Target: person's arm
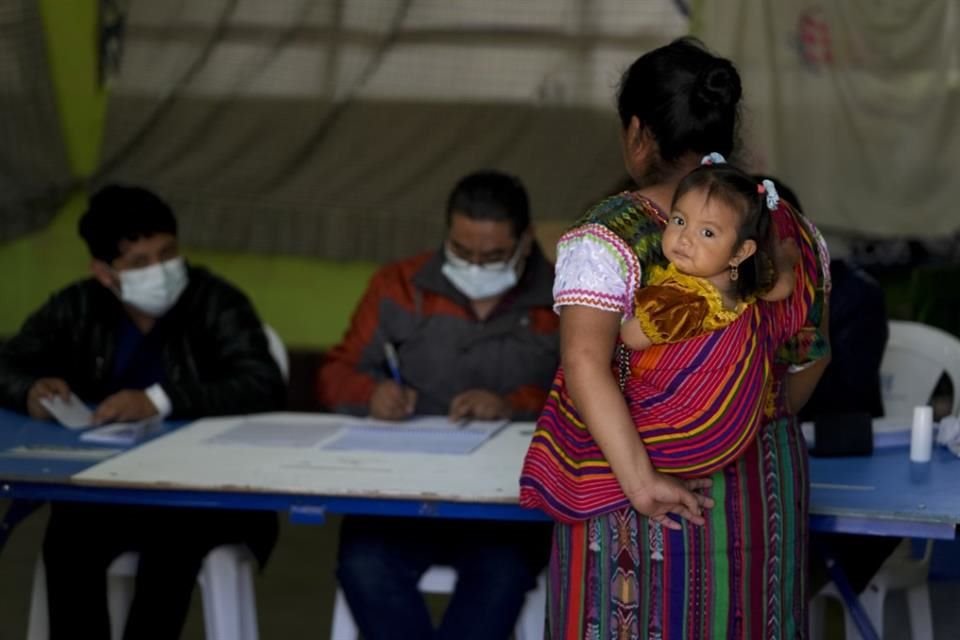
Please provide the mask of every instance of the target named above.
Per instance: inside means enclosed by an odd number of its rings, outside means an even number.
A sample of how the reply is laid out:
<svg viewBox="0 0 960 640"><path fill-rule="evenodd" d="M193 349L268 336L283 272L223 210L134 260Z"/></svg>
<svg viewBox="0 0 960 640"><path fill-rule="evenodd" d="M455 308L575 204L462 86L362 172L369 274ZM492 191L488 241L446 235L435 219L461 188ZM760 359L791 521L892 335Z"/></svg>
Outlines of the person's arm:
<svg viewBox="0 0 960 640"><path fill-rule="evenodd" d="M784 380L786 408L791 415L798 415L812 395L831 360L829 337L829 305L824 305L823 316L820 326L820 330L826 344L827 350L825 355L799 370L788 372Z"/></svg>
<svg viewBox="0 0 960 640"><path fill-rule="evenodd" d="M659 473L655 470L637 433L620 388L610 366L620 325L620 314L584 306L572 305L561 307L561 359L566 378L567 390L581 417L599 446L630 502L641 513L670 528L680 528L679 524L667 515L672 513L697 524L703 524L702 508L713 506L712 500L693 491L710 486L709 478L684 482Z"/></svg>
<svg viewBox="0 0 960 640"><path fill-rule="evenodd" d="M66 399L70 393L70 388L64 380L67 364L60 359L69 351L63 348L62 338L66 329L61 321L67 314L68 296L61 293L54 296L38 310L29 316L18 333L5 342L0 349L0 405L9 409L27 413L35 418L46 419L51 416L39 402L40 398L58 395Z"/></svg>
<svg viewBox="0 0 960 640"><path fill-rule="evenodd" d="M369 415L383 419L399 419L413 414L416 400L416 391L403 384L403 379L395 380L377 376L374 372L387 370L387 365L383 342L386 338L381 328L381 304L390 291L398 287L402 275L394 268L388 267L375 274L354 312L343 340L327 353L317 373L317 394L320 405L334 411L358 415Z"/></svg>
<svg viewBox="0 0 960 640"><path fill-rule="evenodd" d="M788 339L778 356L792 365L783 381L783 400L788 414L797 415L813 394L831 359L829 328L829 300L831 287L829 251L820 233L815 226L801 214L789 210L791 218L783 218L781 222L788 220L793 223L802 259L794 269L798 274L795 290L791 297L795 303L793 313L786 314L778 324L781 330L788 329ZM791 328L793 321L803 318L798 328ZM791 308L784 303L772 307Z"/></svg>
<svg viewBox="0 0 960 640"><path fill-rule="evenodd" d="M279 368L270 353L267 339L261 321L246 296L226 283L217 281L197 293L198 306L189 310L198 316L187 321L204 322L205 348L211 352L203 360L212 363L207 370L199 372L199 381L191 376L169 376L160 386L170 402L171 417L197 417L215 415L228 415L276 410L283 407L286 395L286 386Z"/></svg>
<svg viewBox="0 0 960 640"><path fill-rule="evenodd" d="M653 343L643 330L641 323L637 318L632 318L622 323L620 327L620 337L623 343L629 348L636 351L648 349Z"/></svg>
<svg viewBox="0 0 960 640"><path fill-rule="evenodd" d="M758 297L768 302L775 302L785 300L792 295L797 285L797 280L795 268L801 257L800 250L793 238L788 238L784 241L776 243L772 257L776 274L776 278L772 288Z"/></svg>

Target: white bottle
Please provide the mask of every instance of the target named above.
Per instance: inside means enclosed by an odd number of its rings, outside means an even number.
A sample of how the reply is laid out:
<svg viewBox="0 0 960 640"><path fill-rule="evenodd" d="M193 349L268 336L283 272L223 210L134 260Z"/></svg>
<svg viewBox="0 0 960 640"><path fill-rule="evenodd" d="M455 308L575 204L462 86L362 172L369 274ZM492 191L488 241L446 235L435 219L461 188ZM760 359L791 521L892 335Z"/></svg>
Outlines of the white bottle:
<svg viewBox="0 0 960 640"><path fill-rule="evenodd" d="M930 461L932 453L933 435L933 415L931 406L918 406L914 408L911 436L910 457L911 462L925 463Z"/></svg>

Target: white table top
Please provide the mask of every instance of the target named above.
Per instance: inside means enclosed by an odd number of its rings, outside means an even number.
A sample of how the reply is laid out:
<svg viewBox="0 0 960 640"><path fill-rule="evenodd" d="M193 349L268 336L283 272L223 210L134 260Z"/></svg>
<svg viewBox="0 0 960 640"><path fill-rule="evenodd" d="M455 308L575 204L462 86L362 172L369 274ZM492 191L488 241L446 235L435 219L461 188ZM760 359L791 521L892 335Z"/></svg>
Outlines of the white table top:
<svg viewBox="0 0 960 640"><path fill-rule="evenodd" d="M326 450L320 447L325 440L309 447L249 445L208 441L239 425L244 417L231 417L200 420L72 476L77 484L148 489L175 489L376 498L393 498L457 502L514 504L518 502L518 475L527 446L533 432L533 423L512 423L468 455ZM328 425L338 417L326 414L278 414L257 415L258 422L275 419L280 423Z"/></svg>

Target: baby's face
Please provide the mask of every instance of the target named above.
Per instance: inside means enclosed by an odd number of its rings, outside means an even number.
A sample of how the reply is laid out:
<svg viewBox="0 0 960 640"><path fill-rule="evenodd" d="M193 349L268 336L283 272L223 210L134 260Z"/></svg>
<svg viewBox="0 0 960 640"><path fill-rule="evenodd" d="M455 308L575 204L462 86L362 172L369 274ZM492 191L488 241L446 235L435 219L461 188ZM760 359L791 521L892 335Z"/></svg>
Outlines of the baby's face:
<svg viewBox="0 0 960 640"><path fill-rule="evenodd" d="M722 290L729 284L729 267L737 261L739 214L719 198L708 198L706 189L694 189L684 194L676 203L662 237L662 246L665 257L682 273L709 279Z"/></svg>

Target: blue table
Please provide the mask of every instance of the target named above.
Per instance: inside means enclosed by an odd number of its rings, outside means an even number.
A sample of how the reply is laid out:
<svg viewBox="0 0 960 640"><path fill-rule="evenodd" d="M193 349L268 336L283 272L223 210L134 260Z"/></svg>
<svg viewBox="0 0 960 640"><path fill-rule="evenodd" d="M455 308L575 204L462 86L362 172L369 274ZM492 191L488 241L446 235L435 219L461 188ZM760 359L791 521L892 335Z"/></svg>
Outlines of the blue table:
<svg viewBox="0 0 960 640"><path fill-rule="evenodd" d="M0 409L0 480L7 482L14 481L64 483L69 482L69 477L96 463L102 458L92 457L82 458L83 452L108 454L121 450L83 443L79 439L80 432L72 431L53 423L34 420L24 415Z"/></svg>
<svg viewBox="0 0 960 640"><path fill-rule="evenodd" d="M811 496L811 526L813 530L949 540L954 538L960 518L960 459L941 447L936 447L930 464L910 463L907 446L875 450L870 457L810 458Z"/></svg>
<svg viewBox="0 0 960 640"><path fill-rule="evenodd" d="M379 490L370 490L368 495L340 495L309 492L260 490L254 486L180 487L172 488L176 474L166 470L168 480L129 486L122 473L111 483L90 484L78 481L77 475L123 450L81 443L78 433L0 410L0 496L15 499L20 508L7 514L7 528L0 531L0 541L18 519L44 500L63 500L217 508L261 509L287 512L295 522L322 522L328 513L522 520L546 519L542 513L521 508L505 488L495 500L451 500L434 484L425 483L420 494L401 497L378 497ZM910 462L906 445L877 449L872 457L849 458L811 458L810 528L819 531L953 540L960 515L960 460L942 449L935 450L932 462L921 466ZM478 451L490 450L501 458L507 453L511 462L500 471L514 489L522 451L532 431L519 424L513 429L507 429ZM832 574L865 637L877 637L841 571L834 567ZM210 463L189 444L181 450L193 453L192 465ZM190 426L168 424L152 438ZM196 423L194 430L212 426ZM191 433L177 433L173 440Z"/></svg>
<svg viewBox="0 0 960 640"><path fill-rule="evenodd" d="M544 518L540 513L523 509L510 499L493 502L469 502L421 497L402 499L368 496L301 495L285 492L220 489L214 490L126 487L119 481L116 486L94 486L76 483L72 476L99 463L104 457L79 457L87 454L107 456L123 452L119 449L81 443L79 434L50 423L40 422L0 409L0 497L29 500L71 500L107 503L130 503L177 506L260 509L287 512L297 522L321 522L328 513L351 514L405 515L485 519L535 520ZM811 529L821 531L953 540L960 517L960 460L939 447L929 465L910 464L906 448L877 449L872 457L844 458L811 458ZM178 429L185 425L168 425L151 439Z"/></svg>

